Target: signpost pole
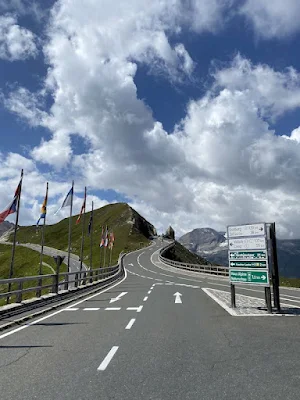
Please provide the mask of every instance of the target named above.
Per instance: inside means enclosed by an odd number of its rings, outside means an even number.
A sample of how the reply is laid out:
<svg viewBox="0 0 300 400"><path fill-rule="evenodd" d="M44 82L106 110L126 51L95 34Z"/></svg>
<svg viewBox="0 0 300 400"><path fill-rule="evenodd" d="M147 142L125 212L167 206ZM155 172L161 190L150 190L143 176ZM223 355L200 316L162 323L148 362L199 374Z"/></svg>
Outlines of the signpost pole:
<svg viewBox="0 0 300 400"><path fill-rule="evenodd" d="M270 235L272 251L272 283L273 287L274 305L278 312L280 311L280 304L279 283L279 272L277 254L276 233L275 226L275 222L270 224Z"/></svg>
<svg viewBox="0 0 300 400"><path fill-rule="evenodd" d="M232 308L236 308L236 302L235 289L235 285L231 283L231 306Z"/></svg>
<svg viewBox="0 0 300 400"><path fill-rule="evenodd" d="M265 297L267 309L269 313L272 313L272 307L271 298L271 294L270 287L265 287Z"/></svg>

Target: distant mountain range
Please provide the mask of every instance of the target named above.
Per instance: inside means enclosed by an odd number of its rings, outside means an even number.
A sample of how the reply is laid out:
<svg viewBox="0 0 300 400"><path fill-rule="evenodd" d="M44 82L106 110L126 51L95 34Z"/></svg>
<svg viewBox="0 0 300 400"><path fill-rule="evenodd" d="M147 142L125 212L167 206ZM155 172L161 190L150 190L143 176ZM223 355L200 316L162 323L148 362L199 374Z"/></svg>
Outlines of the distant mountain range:
<svg viewBox="0 0 300 400"><path fill-rule="evenodd" d="M206 259L211 262L226 266L228 266L228 247L227 240L225 237L225 232L218 232L210 228L198 228L182 236L178 241L185 247L192 252ZM278 260L280 276L288 278L300 278L300 239L295 239L291 240L277 240L277 246Z"/></svg>

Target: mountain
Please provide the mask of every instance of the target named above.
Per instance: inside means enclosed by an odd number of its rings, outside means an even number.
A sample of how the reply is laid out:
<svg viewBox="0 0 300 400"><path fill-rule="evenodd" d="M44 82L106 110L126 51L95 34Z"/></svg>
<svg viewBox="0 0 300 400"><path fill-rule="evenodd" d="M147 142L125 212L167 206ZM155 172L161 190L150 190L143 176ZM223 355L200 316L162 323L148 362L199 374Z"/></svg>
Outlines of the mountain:
<svg viewBox="0 0 300 400"><path fill-rule="evenodd" d="M102 228L108 226L109 232L114 231L115 240L112 255L112 263L116 263L120 252L122 251L127 252L140 248L150 243L149 238L155 234L155 227L133 209L127 203L114 203L95 210L93 218L93 246L92 250L93 262L93 268L100 266L100 255L102 260L104 256L104 249L99 250L99 244L101 240ZM61 250L67 251L68 247L68 237L69 217L53 225L46 225L45 230L45 245L51 247ZM34 224L34 226L22 226L18 229L17 236L17 240L21 243L35 243L40 244L42 227L37 228ZM78 216L72 216L72 237L71 252L80 256L83 217L78 225L75 223ZM91 213L87 212L85 216L85 233L86 231L84 246L84 262L89 266L90 244L90 238L87 233ZM108 259L109 250L106 249L106 262ZM9 239L12 240L12 234Z"/></svg>
<svg viewBox="0 0 300 400"><path fill-rule="evenodd" d="M14 227L14 224L7 221L4 221L4 222L0 224L0 237L12 228Z"/></svg>
<svg viewBox="0 0 300 400"><path fill-rule="evenodd" d="M228 249L227 240L225 237L225 232L218 232L210 228L198 228L182 236L178 241L189 250L213 263L228 266ZM288 278L300 278L300 239L286 240L277 240L277 251L280 276Z"/></svg>

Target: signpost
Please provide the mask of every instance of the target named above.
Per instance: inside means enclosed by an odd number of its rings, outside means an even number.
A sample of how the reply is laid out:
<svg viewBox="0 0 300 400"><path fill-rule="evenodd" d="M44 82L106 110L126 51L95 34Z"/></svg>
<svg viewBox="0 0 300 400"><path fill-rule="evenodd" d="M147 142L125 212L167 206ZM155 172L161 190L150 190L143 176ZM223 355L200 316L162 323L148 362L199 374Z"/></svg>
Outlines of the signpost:
<svg viewBox="0 0 300 400"><path fill-rule="evenodd" d="M235 294L235 285L240 283L264 286L265 288L265 295L267 307L269 312L272 312L268 262L269 256L267 242L267 228L266 223L258 223L254 224L249 224L227 227L229 271L229 277L231 285L231 303L232 307L236 307Z"/></svg>
<svg viewBox="0 0 300 400"><path fill-rule="evenodd" d="M267 270L242 270L230 269L230 278L231 282L239 282L246 283L257 284L265 286L268 285L269 279L269 275Z"/></svg>

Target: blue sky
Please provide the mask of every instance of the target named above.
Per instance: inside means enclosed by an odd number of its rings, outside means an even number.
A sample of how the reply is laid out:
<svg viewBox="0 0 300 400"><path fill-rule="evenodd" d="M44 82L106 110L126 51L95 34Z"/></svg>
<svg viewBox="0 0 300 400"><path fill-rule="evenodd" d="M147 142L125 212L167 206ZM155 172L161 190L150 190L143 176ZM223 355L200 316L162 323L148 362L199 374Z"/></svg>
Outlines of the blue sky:
<svg viewBox="0 0 300 400"><path fill-rule="evenodd" d="M87 2L85 9L81 2L53 1L42 2L14 1L10 6L0 0L0 34L0 86L1 94L0 115L2 128L1 155L4 168L0 176L1 208L5 206L17 181L20 168L24 167L28 182L24 194L22 224L35 223L47 179L50 183L51 198L49 210L62 200L72 179L76 186L75 212L80 210L84 185L88 186L89 197L99 206L115 201L127 201L161 230L171 223L179 233L183 233L196 227L209 226L221 230L228 224L262 220L277 220L282 237L300 237L298 201L300 161L299 152L300 57L298 49L300 26L296 16L300 10L299 1L217 0L175 1L172 8L167 1L155 1L148 7L134 0L116 9L106 0ZM49 222L55 222L57 217L49 215Z"/></svg>

